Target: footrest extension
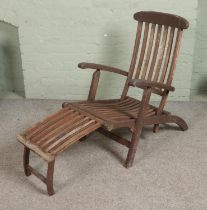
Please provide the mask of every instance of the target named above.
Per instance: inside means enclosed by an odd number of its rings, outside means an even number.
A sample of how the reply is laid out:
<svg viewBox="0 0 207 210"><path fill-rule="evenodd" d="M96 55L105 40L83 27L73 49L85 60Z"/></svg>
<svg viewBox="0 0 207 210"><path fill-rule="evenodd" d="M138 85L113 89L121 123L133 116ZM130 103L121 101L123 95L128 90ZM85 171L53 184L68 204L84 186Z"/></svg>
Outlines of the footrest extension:
<svg viewBox="0 0 207 210"><path fill-rule="evenodd" d="M56 156L67 149L70 146L85 136L86 136L100 127L101 127L101 122L91 115L89 116L79 110L76 109L71 106L67 106L54 114L44 119L25 131L21 134L17 136L18 141L24 145L27 150L28 155L24 155L24 164L25 174L30 176L32 167L29 164L29 152L30 150L34 152L49 163L54 161ZM46 179L45 177L44 182L48 183L47 177Z"/></svg>

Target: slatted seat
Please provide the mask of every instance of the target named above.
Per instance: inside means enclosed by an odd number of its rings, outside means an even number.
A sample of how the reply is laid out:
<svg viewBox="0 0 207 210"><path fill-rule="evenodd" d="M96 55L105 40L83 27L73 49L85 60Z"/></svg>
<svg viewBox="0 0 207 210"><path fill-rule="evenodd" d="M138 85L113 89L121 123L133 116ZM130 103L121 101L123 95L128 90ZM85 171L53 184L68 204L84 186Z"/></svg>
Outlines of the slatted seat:
<svg viewBox="0 0 207 210"><path fill-rule="evenodd" d="M49 196L54 193L53 186L53 177L55 157L66 149L71 145L95 130L106 136L127 147L128 151L125 166L128 168L132 166L137 149L139 140L142 130L145 125L153 125L153 132L159 132L159 124L164 123L176 123L183 131L188 129L186 122L181 118L165 111L164 109L169 93L175 90L172 84L183 31L189 27L188 21L180 16L170 14L148 11L134 13L134 19L138 22L137 26L137 30L131 62L128 72L121 69L103 65L91 63L79 63L78 67L82 69L94 69L94 71L87 101L68 103L62 103L63 109L27 130L16 138L24 145L24 167L25 173L28 177L32 173L46 183ZM107 71L124 76L126 79L122 94L118 99L112 100L95 100L97 90L101 71ZM48 162L47 178L40 174L29 165L29 158L30 150L35 152ZM116 135L111 130L124 127L129 128L132 134L130 141ZM133 87L136 88L141 88L143 92L141 100L135 99L128 96L128 90ZM151 94L155 94L161 97L160 103L157 107L150 105Z"/></svg>
<svg viewBox="0 0 207 210"><path fill-rule="evenodd" d="M141 103L139 100L129 97L127 97L123 100L118 99L112 100L104 100L89 102L91 101L86 101L75 103L66 103L65 102L64 107L70 106L72 105L79 108L79 109L91 114L92 115L104 121L104 125L110 130L121 127L132 127L134 124L137 117L137 113L138 113L141 107ZM147 118L153 116L157 115L156 114L157 107L150 105L148 105L145 110L144 113L144 117Z"/></svg>

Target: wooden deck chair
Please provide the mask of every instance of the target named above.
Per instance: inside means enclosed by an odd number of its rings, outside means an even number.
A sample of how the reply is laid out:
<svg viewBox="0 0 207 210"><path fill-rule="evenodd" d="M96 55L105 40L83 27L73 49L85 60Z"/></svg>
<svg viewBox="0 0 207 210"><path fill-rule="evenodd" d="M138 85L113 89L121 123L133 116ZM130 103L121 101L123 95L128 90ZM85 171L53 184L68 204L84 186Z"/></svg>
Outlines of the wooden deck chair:
<svg viewBox="0 0 207 210"><path fill-rule="evenodd" d="M164 110L168 95L170 91L174 91L174 87L171 86L181 41L183 30L188 28L188 21L181 17L170 14L155 12L139 12L133 15L138 22L137 31L133 53L130 67L128 72L115 68L97 64L89 63L81 63L77 66L82 69L95 69L93 76L87 101L76 102L72 103L65 102L62 109L41 121L17 136L17 138L24 146L23 165L26 176L33 174L46 184L49 196L54 194L53 183L53 179L55 159L57 155L66 150L69 146L85 137L90 133L96 130L125 146L129 149L126 161L126 167L132 166L143 126L148 125L154 125L154 132L159 131L159 124L164 123L176 123L182 130L186 130L188 127L185 121L179 117L171 114ZM126 77L126 81L120 98L111 100L95 100L100 74L101 70L115 73ZM46 177L36 171L29 163L30 149L48 162L48 168ZM111 132L111 130L124 127L129 129L132 133L131 142ZM141 101L126 95L130 87L134 87L143 89L143 95ZM156 94L160 96L161 100L158 108L149 104L151 94Z"/></svg>
<svg viewBox="0 0 207 210"><path fill-rule="evenodd" d="M178 56L183 30L188 28L189 24L187 20L179 16L164 13L149 11L142 11L134 14L134 18L138 23L136 36L132 58L130 67L128 72L112 67L91 63L81 63L77 66L82 69L95 69L93 76L87 102L72 103L72 105L103 120L105 124L97 131L128 147L129 149L126 161L126 167L132 166L137 148L141 132L144 125L154 125L153 131L158 132L160 123L176 123L184 132L188 127L185 121L178 116L172 115L164 110L165 105L170 91L174 91L176 89L171 86ZM122 75L126 77L125 85L120 99L114 100L110 100L96 101L95 99L101 70L102 71L107 71ZM133 134L130 142L110 132L112 129L121 128L124 127L130 128ZM143 95L140 101L136 99L126 96L130 87L134 87L143 89ZM153 106L149 104L150 97L152 93L159 95L162 98L158 107ZM67 106L69 104L64 102L63 107Z"/></svg>

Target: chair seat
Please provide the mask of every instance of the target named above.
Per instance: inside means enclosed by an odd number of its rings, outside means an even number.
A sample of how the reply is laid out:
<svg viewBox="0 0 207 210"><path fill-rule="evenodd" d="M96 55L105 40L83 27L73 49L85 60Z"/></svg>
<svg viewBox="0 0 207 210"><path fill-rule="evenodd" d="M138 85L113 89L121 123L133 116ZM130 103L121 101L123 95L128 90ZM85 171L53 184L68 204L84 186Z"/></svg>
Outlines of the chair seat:
<svg viewBox="0 0 207 210"><path fill-rule="evenodd" d="M106 127L111 127L115 128L122 127L132 127L137 117L139 111L141 107L141 105L140 101L130 97L127 97L123 100L119 99L105 100L100 100L91 102L89 101L84 101L71 103L67 103L63 106L67 106L67 104L69 104L79 108L79 109L91 114L91 115L95 116L100 119L102 119L105 123ZM144 113L144 117L147 118L155 115L156 113L157 108L151 105L148 105L145 109Z"/></svg>

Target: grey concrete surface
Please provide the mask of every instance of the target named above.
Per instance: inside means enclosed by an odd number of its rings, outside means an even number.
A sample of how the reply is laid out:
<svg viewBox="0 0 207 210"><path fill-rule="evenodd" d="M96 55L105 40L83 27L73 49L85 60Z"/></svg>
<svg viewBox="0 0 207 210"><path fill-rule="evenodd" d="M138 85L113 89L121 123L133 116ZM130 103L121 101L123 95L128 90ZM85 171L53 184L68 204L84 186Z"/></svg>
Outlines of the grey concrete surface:
<svg viewBox="0 0 207 210"><path fill-rule="evenodd" d="M123 167L123 163L127 153L126 148L108 139L97 133L92 134L86 141L77 143L57 158L55 168L54 185L56 193L53 197L47 197L45 185L33 176L26 177L23 172L22 162L23 146L15 139L15 135L21 132L42 118L59 109L62 101L46 100L0 100L0 210L36 210L40 209L47 210L64 210L95 209L100 210L105 209L152 210L172 209L179 210L207 210L207 102L169 102L166 108L170 111L185 118L189 125L189 130L185 132L180 131L175 125L164 125L158 134L152 133L151 127L146 127L143 132L133 168L128 169ZM31 154L31 163L34 167L42 172L46 171L46 164L38 156ZM118 133L128 137L124 130L118 130Z"/></svg>

